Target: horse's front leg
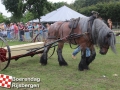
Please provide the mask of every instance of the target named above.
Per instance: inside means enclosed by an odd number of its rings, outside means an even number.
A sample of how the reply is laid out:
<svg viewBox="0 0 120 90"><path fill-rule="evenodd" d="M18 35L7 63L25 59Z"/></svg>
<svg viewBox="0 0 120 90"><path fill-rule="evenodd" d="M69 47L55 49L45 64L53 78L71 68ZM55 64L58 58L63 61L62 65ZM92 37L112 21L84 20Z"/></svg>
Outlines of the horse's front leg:
<svg viewBox="0 0 120 90"><path fill-rule="evenodd" d="M81 60L78 67L80 71L83 71L84 69L88 70L89 69L87 64L86 61L86 49L82 49L81 52Z"/></svg>
<svg viewBox="0 0 120 90"><path fill-rule="evenodd" d="M58 57L58 61L60 66L64 66L68 65L66 61L64 59L62 54L62 50L64 45L64 41L63 43L62 41L58 43L57 53Z"/></svg>
<svg viewBox="0 0 120 90"><path fill-rule="evenodd" d="M42 65L46 65L47 63L47 54L51 46L52 45L46 47L45 46L44 51L41 57L40 58L40 62Z"/></svg>
<svg viewBox="0 0 120 90"><path fill-rule="evenodd" d="M88 58L87 56L86 62L88 66L93 60L94 60L96 56L96 52L94 47L92 47L90 48L91 52L91 54Z"/></svg>

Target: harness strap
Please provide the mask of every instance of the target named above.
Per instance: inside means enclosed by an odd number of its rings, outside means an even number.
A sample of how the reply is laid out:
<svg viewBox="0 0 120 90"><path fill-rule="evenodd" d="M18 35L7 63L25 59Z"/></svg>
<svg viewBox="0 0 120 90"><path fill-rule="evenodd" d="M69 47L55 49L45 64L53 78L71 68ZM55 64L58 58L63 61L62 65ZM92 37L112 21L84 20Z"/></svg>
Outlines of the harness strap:
<svg viewBox="0 0 120 90"><path fill-rule="evenodd" d="M71 30L69 34L70 35L75 31L72 31L76 28L80 19L80 17L76 19L72 21L71 20L70 23L72 22L72 23L71 27L70 25L68 26L72 28L69 29ZM70 44L69 42L69 44L72 49L72 47L71 43L72 43L69 39ZM73 39L75 43L76 45L77 43L75 39ZM78 47L78 46L77 45L77 47Z"/></svg>
<svg viewBox="0 0 120 90"><path fill-rule="evenodd" d="M71 30L69 34L72 34L74 29L76 28L80 19L80 17L72 21L70 21L70 24L72 22L71 27L69 24L69 26Z"/></svg>
<svg viewBox="0 0 120 90"><path fill-rule="evenodd" d="M72 43L71 40L74 40L83 36L85 36L85 37L87 40L86 35L88 32L84 32L86 33L78 34L74 33L68 36L67 38L70 42L71 43ZM78 45L77 47L73 48L71 44L69 44L72 49L74 49L78 47L80 46Z"/></svg>
<svg viewBox="0 0 120 90"><path fill-rule="evenodd" d="M88 25L87 32L90 33L90 39L94 44L92 37L92 27L93 23L96 18L97 17L91 16L89 20L88 21Z"/></svg>
<svg viewBox="0 0 120 90"><path fill-rule="evenodd" d="M58 37L54 36L50 36L46 39L56 39Z"/></svg>

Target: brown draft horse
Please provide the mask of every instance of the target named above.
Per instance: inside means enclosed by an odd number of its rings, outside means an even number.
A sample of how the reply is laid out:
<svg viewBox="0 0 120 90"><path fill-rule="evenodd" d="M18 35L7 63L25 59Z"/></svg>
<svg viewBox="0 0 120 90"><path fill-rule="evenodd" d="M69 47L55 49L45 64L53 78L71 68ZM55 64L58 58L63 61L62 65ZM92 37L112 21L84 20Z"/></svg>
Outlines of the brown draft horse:
<svg viewBox="0 0 120 90"><path fill-rule="evenodd" d="M70 22L63 22L61 21L57 22L50 26L48 33L48 38L45 44L46 45L52 42L53 42L58 39L61 39L58 43L57 53L58 57L58 61L60 66L64 66L68 65L64 58L63 57L62 53L62 49L64 45L65 42L69 42L68 43L80 45L80 46L82 50L81 59L79 64L78 67L79 70L82 71L85 69L89 69L88 67L91 62L95 59L96 53L94 47L94 45L97 45L100 49L100 53L104 55L105 54L106 54L109 48L110 45L114 53L115 51L115 36L114 34L103 21L99 19L95 19L92 25L92 29L91 33L86 33L88 30L88 24L89 18L81 18L78 23L76 28L71 31L71 29L69 27ZM47 63L47 54L51 45L45 47L42 56L40 58L40 62L42 65L46 65ZM89 47L91 51L91 56L86 58L85 52L86 54L86 47ZM75 34L71 37L73 38L69 38L71 34ZM80 37L76 38L77 35L80 35Z"/></svg>

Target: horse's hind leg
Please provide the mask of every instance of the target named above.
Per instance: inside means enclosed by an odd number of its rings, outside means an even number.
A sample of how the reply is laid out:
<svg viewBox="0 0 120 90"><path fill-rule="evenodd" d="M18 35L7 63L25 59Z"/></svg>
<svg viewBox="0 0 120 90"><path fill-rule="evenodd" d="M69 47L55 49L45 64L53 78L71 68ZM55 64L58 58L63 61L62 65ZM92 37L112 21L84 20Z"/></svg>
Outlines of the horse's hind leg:
<svg viewBox="0 0 120 90"><path fill-rule="evenodd" d="M66 61L64 59L62 55L62 51L64 44L64 42L59 42L58 45L57 53L58 57L59 64L60 66L64 66L68 65Z"/></svg>
<svg viewBox="0 0 120 90"><path fill-rule="evenodd" d="M82 48L81 55L81 60L78 67L80 71L83 71L84 69L88 70L89 69L87 64L86 61L86 48L84 51Z"/></svg>
<svg viewBox="0 0 120 90"><path fill-rule="evenodd" d="M41 57L40 58L40 62L42 65L46 65L47 63L47 54L49 50L52 45L51 45L44 47L44 51ZM46 44L45 43L45 45L46 45Z"/></svg>

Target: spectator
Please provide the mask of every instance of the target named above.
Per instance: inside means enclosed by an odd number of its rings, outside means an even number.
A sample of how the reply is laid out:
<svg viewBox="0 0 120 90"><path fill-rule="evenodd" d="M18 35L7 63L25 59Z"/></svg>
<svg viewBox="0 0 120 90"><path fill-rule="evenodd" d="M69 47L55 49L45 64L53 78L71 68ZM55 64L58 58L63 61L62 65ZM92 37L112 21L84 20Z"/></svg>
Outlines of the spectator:
<svg viewBox="0 0 120 90"><path fill-rule="evenodd" d="M29 31L31 39L32 37L33 39L33 27L31 23L29 21L27 24L27 28Z"/></svg>
<svg viewBox="0 0 120 90"><path fill-rule="evenodd" d="M50 24L47 23L46 26L47 30L49 30Z"/></svg>
<svg viewBox="0 0 120 90"><path fill-rule="evenodd" d="M25 39L26 41L30 41L31 39L29 29L28 25L29 27L28 23L26 23L24 28L25 30L24 29L25 35Z"/></svg>
<svg viewBox="0 0 120 90"><path fill-rule="evenodd" d="M38 34L38 29L39 25L38 27L37 23L34 23L34 27L33 32L34 36Z"/></svg>
<svg viewBox="0 0 120 90"><path fill-rule="evenodd" d="M112 31L112 20L110 19L107 20L108 26Z"/></svg>
<svg viewBox="0 0 120 90"><path fill-rule="evenodd" d="M13 40L14 38L14 24L12 23L10 23L10 27L11 33L10 34Z"/></svg>
<svg viewBox="0 0 120 90"><path fill-rule="evenodd" d="M15 22L14 24L14 37L17 41L18 39L18 26Z"/></svg>
<svg viewBox="0 0 120 90"><path fill-rule="evenodd" d="M12 39L10 32L11 34L10 24L8 24L6 28L7 32L7 39Z"/></svg>
<svg viewBox="0 0 120 90"><path fill-rule="evenodd" d="M1 26L1 30L4 31L5 29L4 23L2 23Z"/></svg>
<svg viewBox="0 0 120 90"><path fill-rule="evenodd" d="M44 27L44 25L42 25L43 35L43 42L45 42L48 36L48 32L47 28Z"/></svg>
<svg viewBox="0 0 120 90"><path fill-rule="evenodd" d="M23 24L21 22L19 26L20 34L20 41L25 41L24 35L24 31L25 29Z"/></svg>
<svg viewBox="0 0 120 90"><path fill-rule="evenodd" d="M38 26L38 30L40 34L40 41L43 41L43 28L41 23L39 23Z"/></svg>

